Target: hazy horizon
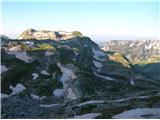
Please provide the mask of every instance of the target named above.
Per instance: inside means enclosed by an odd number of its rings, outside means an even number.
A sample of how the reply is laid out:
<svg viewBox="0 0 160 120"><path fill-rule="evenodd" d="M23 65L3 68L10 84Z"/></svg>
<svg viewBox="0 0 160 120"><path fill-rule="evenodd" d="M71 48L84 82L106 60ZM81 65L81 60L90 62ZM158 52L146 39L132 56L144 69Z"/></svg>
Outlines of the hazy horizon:
<svg viewBox="0 0 160 120"><path fill-rule="evenodd" d="M7 0L9 1L2 1L2 29L1 33L11 38L17 38L25 29L32 28L38 30L46 30L57 31L55 30L73 31L77 30L81 32L85 35L90 37L96 41L105 41L111 39L126 39L130 40L135 39L160 39L159 32L159 1L156 0L144 2L133 1L129 2L125 1L113 2L109 1L105 2L106 1L86 1L88 2L82 1L75 2L71 1L45 1L41 2L39 1L33 2L25 0L24 2L17 1L13 1Z"/></svg>

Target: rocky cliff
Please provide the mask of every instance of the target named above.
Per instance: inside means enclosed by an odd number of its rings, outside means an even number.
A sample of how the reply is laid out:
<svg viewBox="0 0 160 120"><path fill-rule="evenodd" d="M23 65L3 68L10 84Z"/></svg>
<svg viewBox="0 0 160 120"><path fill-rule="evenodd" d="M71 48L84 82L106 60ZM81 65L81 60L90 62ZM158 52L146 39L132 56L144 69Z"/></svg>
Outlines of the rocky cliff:
<svg viewBox="0 0 160 120"><path fill-rule="evenodd" d="M52 31L42 30L38 31L34 29L30 28L32 29L28 29L22 32L22 34L17 38L20 39L34 39L39 40L48 39L59 40L63 40L76 37L77 36L82 36L82 34L78 31L69 32L61 31Z"/></svg>

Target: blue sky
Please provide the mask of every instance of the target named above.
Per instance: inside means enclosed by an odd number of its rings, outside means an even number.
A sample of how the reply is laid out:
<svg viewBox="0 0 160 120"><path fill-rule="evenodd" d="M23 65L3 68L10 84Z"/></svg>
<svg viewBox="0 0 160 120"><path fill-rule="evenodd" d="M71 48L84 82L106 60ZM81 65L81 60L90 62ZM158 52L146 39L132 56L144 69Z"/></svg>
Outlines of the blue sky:
<svg viewBox="0 0 160 120"><path fill-rule="evenodd" d="M18 1L8 1L2 1L2 33L12 38L16 37L24 30L28 28L33 28L39 30L59 30L72 31L76 30L80 31L85 35L89 36L93 39L97 40L116 39L144 39L142 38L150 39L150 38L154 39L158 39L159 27L159 9L160 11L158 0L143 2L145 1L137 2L139 1L133 2L135 1L129 2L125 1L117 2L119 1L114 2L110 1L107 2L103 1L81 1L76 2L72 1L47 1L36 2L26 1L22 2Z"/></svg>

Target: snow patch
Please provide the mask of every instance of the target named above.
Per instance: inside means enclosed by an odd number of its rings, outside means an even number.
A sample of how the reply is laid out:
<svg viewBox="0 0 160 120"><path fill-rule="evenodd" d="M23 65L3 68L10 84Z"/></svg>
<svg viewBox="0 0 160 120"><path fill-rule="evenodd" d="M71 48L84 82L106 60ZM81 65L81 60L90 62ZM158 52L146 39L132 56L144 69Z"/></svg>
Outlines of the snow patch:
<svg viewBox="0 0 160 120"><path fill-rule="evenodd" d="M44 96L41 97L37 95L33 94L29 95L33 98L32 99L42 100L46 98L48 97Z"/></svg>
<svg viewBox="0 0 160 120"><path fill-rule="evenodd" d="M95 66L96 67L100 69L104 66L101 64L103 63L99 62L93 60L93 62Z"/></svg>
<svg viewBox="0 0 160 120"><path fill-rule="evenodd" d="M72 48L68 45L63 45L64 48L70 49Z"/></svg>
<svg viewBox="0 0 160 120"><path fill-rule="evenodd" d="M23 84L18 83L14 88L11 84L10 87L10 88L13 92L9 95L13 95L18 94L22 92L24 92L22 91L26 89L27 88L22 85Z"/></svg>
<svg viewBox="0 0 160 120"><path fill-rule="evenodd" d="M45 108L58 106L61 104L50 104L48 105L44 104L40 104L40 107L45 107Z"/></svg>
<svg viewBox="0 0 160 120"><path fill-rule="evenodd" d="M33 80L37 79L39 76L37 73L33 73L32 76L33 76Z"/></svg>
<svg viewBox="0 0 160 120"><path fill-rule="evenodd" d="M42 100L48 97L44 96L43 96L39 98L41 99L39 100Z"/></svg>
<svg viewBox="0 0 160 120"><path fill-rule="evenodd" d="M153 119L158 118L156 119L160 118L160 108L137 108L139 109L135 109L127 111L126 111L117 115L112 116L113 119L141 119L152 118Z"/></svg>
<svg viewBox="0 0 160 120"><path fill-rule="evenodd" d="M34 99L38 99L39 101L40 97L38 95L32 94L31 93L31 97Z"/></svg>
<svg viewBox="0 0 160 120"><path fill-rule="evenodd" d="M49 56L54 55L54 52L52 51L46 51L45 56Z"/></svg>
<svg viewBox="0 0 160 120"><path fill-rule="evenodd" d="M72 72L73 71L69 69L62 66L61 63L57 63L57 65L60 69L63 74L62 75L60 79L61 83L62 81L63 87L63 91L67 93L68 94L63 93L68 97L66 98L75 99L76 97L71 88L68 88L69 85L68 84L69 81L72 80L76 79L78 77Z"/></svg>
<svg viewBox="0 0 160 120"><path fill-rule="evenodd" d="M72 32L60 31L58 31L59 34L64 35L72 35Z"/></svg>
<svg viewBox="0 0 160 120"><path fill-rule="evenodd" d="M61 71L63 74L60 79L61 82L64 83L67 81L72 79L72 80L77 78L77 77L70 69L66 68L65 69L62 65L61 67L61 63L57 63L57 65L61 70Z"/></svg>
<svg viewBox="0 0 160 120"><path fill-rule="evenodd" d="M76 97L72 89L70 88L68 88L67 93L68 91L67 98L74 100L72 99L76 99Z"/></svg>
<svg viewBox="0 0 160 120"><path fill-rule="evenodd" d="M74 50L75 57L76 56L80 55L79 54L78 52Z"/></svg>
<svg viewBox="0 0 160 120"><path fill-rule="evenodd" d="M136 98L144 99L145 98L149 98L151 96L136 96L138 97L134 97L124 98L116 100L111 100L111 102L121 102L130 100Z"/></svg>
<svg viewBox="0 0 160 120"><path fill-rule="evenodd" d="M98 104L106 102L102 100L92 100L90 101L86 101L88 102L81 103L75 106L81 106L91 104L97 103L95 104L99 103Z"/></svg>
<svg viewBox="0 0 160 120"><path fill-rule="evenodd" d="M92 119L96 117L101 115L101 113L87 113L89 114L85 114L78 116L73 117L72 119Z"/></svg>
<svg viewBox="0 0 160 120"><path fill-rule="evenodd" d="M12 51L8 51L10 52L6 52L9 54L17 56L15 57L25 62L29 63L31 60L31 59L29 56L28 57L26 52L24 52Z"/></svg>
<svg viewBox="0 0 160 120"><path fill-rule="evenodd" d="M1 99L10 97L11 96L3 93L1 93L1 94Z"/></svg>
<svg viewBox="0 0 160 120"><path fill-rule="evenodd" d="M50 75L47 71L43 70L42 69L41 74L46 75Z"/></svg>
<svg viewBox="0 0 160 120"><path fill-rule="evenodd" d="M55 89L53 92L54 95L58 97L64 96L63 95L63 89Z"/></svg>
<svg viewBox="0 0 160 120"><path fill-rule="evenodd" d="M18 45L19 46L15 46L9 49L9 51L21 51L21 47Z"/></svg>
<svg viewBox="0 0 160 120"><path fill-rule="evenodd" d="M109 81L115 80L113 78L106 76L98 75L97 73L93 72L96 76L107 80L111 80Z"/></svg>
<svg viewBox="0 0 160 120"><path fill-rule="evenodd" d="M134 82L133 78L130 78L129 80L131 85L134 86L135 86L135 82Z"/></svg>
<svg viewBox="0 0 160 120"><path fill-rule="evenodd" d="M85 43L84 47L88 47L87 43L86 45Z"/></svg>
<svg viewBox="0 0 160 120"><path fill-rule="evenodd" d="M1 73L2 73L8 70L9 69L5 67L7 66L3 65L1 67Z"/></svg>
<svg viewBox="0 0 160 120"><path fill-rule="evenodd" d="M101 51L102 50L97 50L93 48L92 49L92 50L95 55L95 56L100 57L101 56L105 56L106 55L105 52Z"/></svg>
<svg viewBox="0 0 160 120"><path fill-rule="evenodd" d="M93 57L97 60L101 61L105 61L106 60L99 57L105 57L106 55L106 53L102 51L94 49L93 47L92 50L94 54L94 56Z"/></svg>

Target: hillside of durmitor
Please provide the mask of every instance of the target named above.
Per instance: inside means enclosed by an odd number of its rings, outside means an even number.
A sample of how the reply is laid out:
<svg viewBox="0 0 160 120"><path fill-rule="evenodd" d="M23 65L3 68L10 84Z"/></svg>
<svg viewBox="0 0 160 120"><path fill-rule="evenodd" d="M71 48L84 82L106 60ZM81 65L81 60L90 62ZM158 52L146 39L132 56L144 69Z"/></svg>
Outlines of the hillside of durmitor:
<svg viewBox="0 0 160 120"><path fill-rule="evenodd" d="M160 62L160 42L154 43L154 41L142 41L129 43L125 41L114 41L106 44L101 48L88 37L77 31L70 32L60 31L39 31L32 29L27 29L16 39L11 39L5 36L1 36L1 117L4 118L60 118L160 118ZM159 44L159 48L155 46Z"/></svg>
<svg viewBox="0 0 160 120"><path fill-rule="evenodd" d="M126 56L132 63L132 64L136 70L137 71L152 79L155 79L160 80L160 40L134 40L130 41L124 40L113 40L106 42L100 47L105 51L109 51L118 52Z"/></svg>

